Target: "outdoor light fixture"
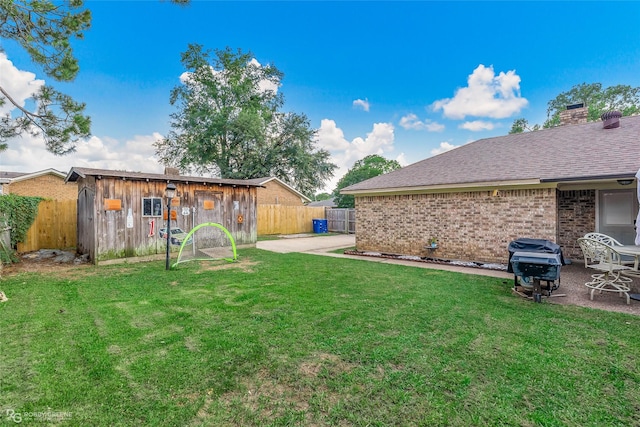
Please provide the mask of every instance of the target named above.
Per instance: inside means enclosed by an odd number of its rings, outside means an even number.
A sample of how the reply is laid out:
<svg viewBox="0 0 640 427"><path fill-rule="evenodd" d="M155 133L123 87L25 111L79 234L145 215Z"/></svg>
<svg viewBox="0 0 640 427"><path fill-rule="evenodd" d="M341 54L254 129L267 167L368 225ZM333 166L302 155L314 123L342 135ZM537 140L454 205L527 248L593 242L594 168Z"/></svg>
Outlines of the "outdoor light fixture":
<svg viewBox="0 0 640 427"><path fill-rule="evenodd" d="M618 184L623 185L630 185L633 181L633 179L619 179L617 180Z"/></svg>
<svg viewBox="0 0 640 427"><path fill-rule="evenodd" d="M165 196L167 199L167 211L166 244L166 270L170 270L170 245L171 229L170 225L171 217L171 202L174 197L176 193L176 186L172 183L168 183L165 192Z"/></svg>

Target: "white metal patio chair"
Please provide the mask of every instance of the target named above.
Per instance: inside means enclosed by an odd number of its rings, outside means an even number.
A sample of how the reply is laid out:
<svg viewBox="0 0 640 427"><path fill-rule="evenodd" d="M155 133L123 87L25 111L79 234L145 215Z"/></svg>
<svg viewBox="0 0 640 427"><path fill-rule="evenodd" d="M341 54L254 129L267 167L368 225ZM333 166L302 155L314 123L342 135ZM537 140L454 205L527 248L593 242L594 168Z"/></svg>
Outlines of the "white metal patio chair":
<svg viewBox="0 0 640 427"><path fill-rule="evenodd" d="M626 302L630 305L630 299L629 295L630 287L627 285L632 282L632 278L621 276L621 273L633 270L631 267L621 264L621 258L619 253L611 246L599 240L587 238L579 238L578 242L583 253L586 268L590 268L600 272L592 275L592 280L584 285L591 289L590 294L590 298L592 301L595 292L601 293L605 291L612 292L616 292L621 296L626 296Z"/></svg>
<svg viewBox="0 0 640 427"><path fill-rule="evenodd" d="M583 237L599 241L608 245L614 248L614 250L616 246L623 246L623 244L612 237L602 233L592 232L584 235ZM620 263L624 265L634 265L634 260L627 257L621 256Z"/></svg>

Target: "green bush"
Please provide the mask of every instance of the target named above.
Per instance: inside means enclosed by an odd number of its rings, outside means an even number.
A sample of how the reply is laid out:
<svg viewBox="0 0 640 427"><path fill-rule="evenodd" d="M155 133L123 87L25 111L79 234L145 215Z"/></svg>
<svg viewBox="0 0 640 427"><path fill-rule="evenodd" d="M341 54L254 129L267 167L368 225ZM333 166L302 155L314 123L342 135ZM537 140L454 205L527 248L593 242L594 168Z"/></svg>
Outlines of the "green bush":
<svg viewBox="0 0 640 427"><path fill-rule="evenodd" d="M38 206L43 197L32 197L9 194L0 196L0 226L7 226L11 228L10 248L3 248L4 250L0 251L0 258L4 263L15 261L15 257L11 254L11 250L15 249L18 242L23 242L29 229L35 220L38 210Z"/></svg>

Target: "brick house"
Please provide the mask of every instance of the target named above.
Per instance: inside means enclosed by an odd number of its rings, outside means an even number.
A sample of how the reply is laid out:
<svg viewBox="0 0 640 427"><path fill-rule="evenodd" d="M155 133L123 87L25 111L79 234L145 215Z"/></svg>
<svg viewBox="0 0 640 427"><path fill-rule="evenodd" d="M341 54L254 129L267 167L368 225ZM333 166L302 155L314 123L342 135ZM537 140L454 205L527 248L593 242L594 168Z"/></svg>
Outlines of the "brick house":
<svg viewBox="0 0 640 427"><path fill-rule="evenodd" d="M0 171L0 194L14 194L24 196L37 196L55 200L73 200L77 198L77 187L73 185L66 185L65 180L66 174L54 169L48 169L30 173Z"/></svg>
<svg viewBox="0 0 640 427"><path fill-rule="evenodd" d="M397 170L345 188L342 193L355 195L357 215L356 243L358 250L485 262L508 263L507 244L516 238L527 237L552 240L560 245L566 258L579 259L582 255L575 240L588 232L597 231L611 235L626 244L634 244L634 222L638 209L635 175L640 167L640 116L619 118L616 125L604 127L602 122L586 122L586 107L562 114L564 122L579 122L548 129L479 140ZM427 247L431 237L437 238L437 249Z"/></svg>
<svg viewBox="0 0 640 427"><path fill-rule="evenodd" d="M302 206L311 201L308 197L304 195L283 181L276 177L266 177L247 180L247 181L259 186L257 193L257 201L258 205L267 205L271 204L275 205L296 206Z"/></svg>

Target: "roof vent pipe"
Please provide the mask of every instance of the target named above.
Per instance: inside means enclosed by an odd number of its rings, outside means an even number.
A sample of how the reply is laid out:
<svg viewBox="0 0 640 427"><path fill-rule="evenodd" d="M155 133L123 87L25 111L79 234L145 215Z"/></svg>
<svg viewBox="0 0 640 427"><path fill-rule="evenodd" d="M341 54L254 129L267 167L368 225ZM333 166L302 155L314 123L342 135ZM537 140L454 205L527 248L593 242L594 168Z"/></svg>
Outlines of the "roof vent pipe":
<svg viewBox="0 0 640 427"><path fill-rule="evenodd" d="M603 129L610 129L617 128L621 125L619 120L622 116L622 113L618 111L609 111L601 114L601 119L604 123L603 124Z"/></svg>

